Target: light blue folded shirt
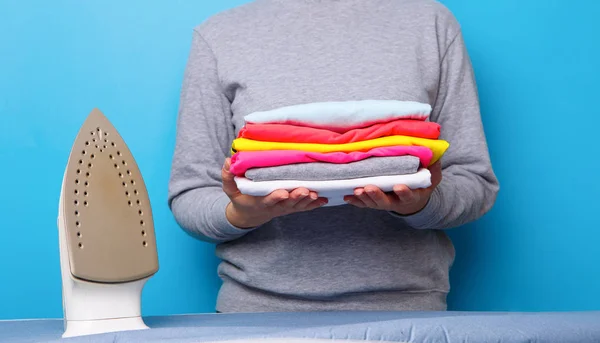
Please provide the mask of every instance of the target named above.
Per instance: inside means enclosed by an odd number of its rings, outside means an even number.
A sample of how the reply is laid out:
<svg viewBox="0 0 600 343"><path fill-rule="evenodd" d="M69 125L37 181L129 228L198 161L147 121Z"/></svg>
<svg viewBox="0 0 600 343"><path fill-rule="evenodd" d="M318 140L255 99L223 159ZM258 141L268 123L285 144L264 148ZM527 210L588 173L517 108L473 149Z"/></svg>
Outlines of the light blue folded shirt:
<svg viewBox="0 0 600 343"><path fill-rule="evenodd" d="M370 125L380 122L386 122L399 119L413 119L424 120L428 118L432 107L428 104L412 101L382 100L363 100L361 101L317 102L287 106L270 110L251 113L243 117L247 123L264 124L274 123L283 124L294 124L313 127L335 129L335 130L356 128Z"/></svg>

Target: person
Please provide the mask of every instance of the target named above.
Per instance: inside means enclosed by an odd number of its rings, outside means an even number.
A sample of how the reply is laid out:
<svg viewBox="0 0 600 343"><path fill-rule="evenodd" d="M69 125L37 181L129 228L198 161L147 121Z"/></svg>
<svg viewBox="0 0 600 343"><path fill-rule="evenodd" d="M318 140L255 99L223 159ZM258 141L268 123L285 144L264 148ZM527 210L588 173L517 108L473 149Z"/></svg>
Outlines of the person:
<svg viewBox="0 0 600 343"><path fill-rule="evenodd" d="M222 281L216 304L217 312L266 312L355 310L446 311L450 271L455 255L454 246L445 231L479 219L493 206L500 186L492 168L482 122L475 78L460 25L448 8L433 0L257 0L213 15L194 28L191 48L182 86L175 147L169 184L169 206L178 224L193 237L216 244L216 254L220 261L217 272ZM309 189L278 190L264 197L253 197L240 193L229 169L232 143L249 113L314 102L366 100L415 100L431 105L430 121L440 123L441 137L451 144L440 162L431 167L432 187L412 191L403 185L396 185L393 192L385 193L370 184L358 189L340 206L324 206L327 202Z"/></svg>

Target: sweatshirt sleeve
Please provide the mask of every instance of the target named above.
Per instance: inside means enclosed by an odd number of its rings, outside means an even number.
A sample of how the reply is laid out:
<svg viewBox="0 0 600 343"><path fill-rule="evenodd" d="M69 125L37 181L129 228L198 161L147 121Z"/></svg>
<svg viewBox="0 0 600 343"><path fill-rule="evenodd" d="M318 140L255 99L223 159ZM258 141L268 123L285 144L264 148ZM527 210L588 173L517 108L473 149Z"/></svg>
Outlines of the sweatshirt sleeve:
<svg viewBox="0 0 600 343"><path fill-rule="evenodd" d="M477 88L472 67L461 32L459 31L442 57L440 79L437 99L432 107L431 120L441 125L441 138L450 142L450 147L442 158L442 181L433 191L427 205L418 213L407 216L399 216L410 226L417 229L448 229L463 225L478 219L491 209L496 199L500 187L492 167L481 118Z"/></svg>
<svg viewBox="0 0 600 343"><path fill-rule="evenodd" d="M218 243L233 240L242 236L251 230L237 228L230 224L226 217L225 212L229 199L222 190L221 171L225 159L229 154L231 143L234 138L234 129L231 118L230 103L222 91L218 75L216 59L211 49L198 31L194 30L190 54L184 75L180 98L180 106L177 121L175 149L172 162L168 196L168 204L178 224L189 234L204 241Z"/></svg>

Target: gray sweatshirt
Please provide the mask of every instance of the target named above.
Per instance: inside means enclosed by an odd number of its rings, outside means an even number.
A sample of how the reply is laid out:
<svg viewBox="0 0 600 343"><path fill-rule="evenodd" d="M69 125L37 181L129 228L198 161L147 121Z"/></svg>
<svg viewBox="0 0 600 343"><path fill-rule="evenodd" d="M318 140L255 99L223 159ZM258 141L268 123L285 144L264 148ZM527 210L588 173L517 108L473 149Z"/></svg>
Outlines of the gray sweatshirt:
<svg viewBox="0 0 600 343"><path fill-rule="evenodd" d="M221 260L217 273L223 281L217 301L217 310L223 312L361 310L444 310L449 289L449 271L454 258L453 245L444 231L478 219L493 206L499 186L491 165L480 114L476 84L459 25L451 13L441 4L432 0L259 0L215 15L194 29L191 50L182 88L169 192L169 205L177 222L190 235L216 244L216 254ZM243 117L252 112L311 102L366 100L410 100L432 104L430 120L441 124L441 137L452 144L442 159L443 180L433 193L426 207L417 214L404 217L383 211L357 208L348 205L324 208L277 218L260 227L248 230L236 228L227 221L224 211L229 200L221 188L221 169L233 140L244 123Z"/></svg>

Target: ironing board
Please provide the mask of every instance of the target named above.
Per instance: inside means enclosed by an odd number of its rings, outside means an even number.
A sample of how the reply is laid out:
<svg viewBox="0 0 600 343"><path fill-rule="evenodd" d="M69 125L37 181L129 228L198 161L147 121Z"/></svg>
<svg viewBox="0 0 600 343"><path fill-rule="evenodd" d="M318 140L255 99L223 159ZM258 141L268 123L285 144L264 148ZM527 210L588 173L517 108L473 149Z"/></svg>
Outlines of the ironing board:
<svg viewBox="0 0 600 343"><path fill-rule="evenodd" d="M243 340L268 341L267 338L293 338L330 340L337 342L352 341L425 342L466 343L481 342L522 343L528 342L543 343L583 343L600 342L600 312L513 313L449 312L327 312L323 313L285 313L180 315L144 318L151 330L122 332L64 339L60 338L63 328L62 320L52 319L44 320L0 321L0 342L28 343L33 342L112 343L149 342L192 343Z"/></svg>

